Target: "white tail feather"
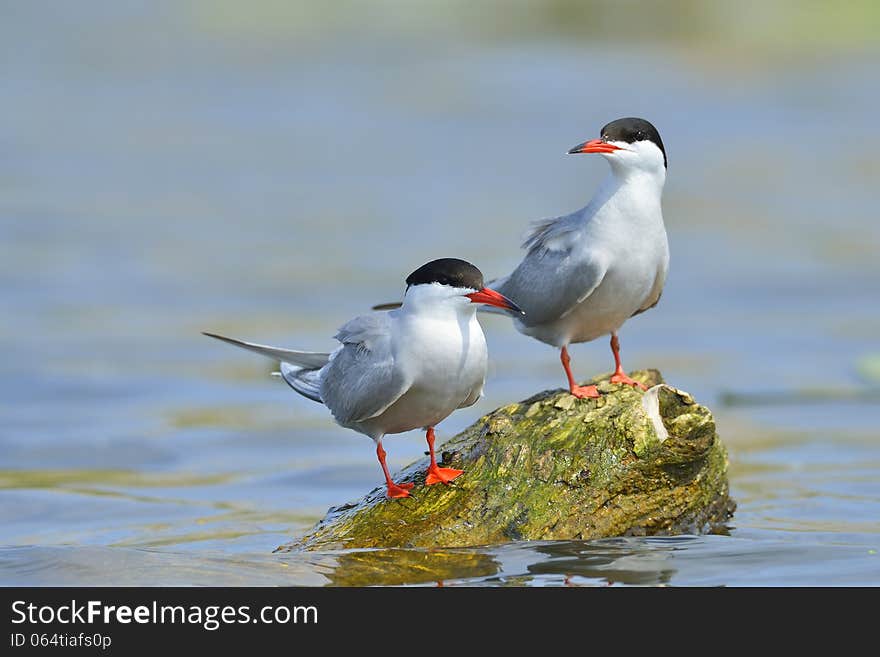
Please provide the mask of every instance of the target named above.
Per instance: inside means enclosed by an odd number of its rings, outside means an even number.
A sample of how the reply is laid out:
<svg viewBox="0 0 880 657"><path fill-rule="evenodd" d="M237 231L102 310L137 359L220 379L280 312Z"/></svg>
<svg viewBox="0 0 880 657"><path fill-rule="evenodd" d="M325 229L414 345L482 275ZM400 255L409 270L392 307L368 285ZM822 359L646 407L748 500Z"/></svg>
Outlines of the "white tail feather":
<svg viewBox="0 0 880 657"><path fill-rule="evenodd" d="M300 394L316 402L323 403L321 395L321 389L320 370L302 368L294 366L286 362L280 362L280 374L290 387Z"/></svg>

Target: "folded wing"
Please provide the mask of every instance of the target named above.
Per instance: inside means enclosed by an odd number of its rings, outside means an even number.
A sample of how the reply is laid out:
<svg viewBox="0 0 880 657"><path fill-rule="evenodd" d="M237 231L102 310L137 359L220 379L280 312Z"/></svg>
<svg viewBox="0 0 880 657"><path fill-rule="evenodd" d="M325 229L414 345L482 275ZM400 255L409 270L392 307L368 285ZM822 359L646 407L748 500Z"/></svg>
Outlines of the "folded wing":
<svg viewBox="0 0 880 657"><path fill-rule="evenodd" d="M361 422L380 415L408 390L410 383L395 361L391 343L391 333L393 318L391 313L375 313L355 318L340 328L335 338L343 344L334 354L322 373L321 396L337 421L343 425Z"/></svg>
<svg viewBox="0 0 880 657"><path fill-rule="evenodd" d="M525 311L525 315L517 319L528 327L554 321L566 315L591 294L601 282L607 270L601 259L588 254L575 254L570 249L554 250L540 248L531 250L509 276L496 282L494 289L510 298Z"/></svg>

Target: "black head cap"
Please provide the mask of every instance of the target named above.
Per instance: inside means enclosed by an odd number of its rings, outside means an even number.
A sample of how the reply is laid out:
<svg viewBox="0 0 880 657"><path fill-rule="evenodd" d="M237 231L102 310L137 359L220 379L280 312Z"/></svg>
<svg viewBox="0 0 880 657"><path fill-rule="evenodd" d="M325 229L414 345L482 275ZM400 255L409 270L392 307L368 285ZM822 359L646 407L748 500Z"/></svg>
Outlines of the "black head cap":
<svg viewBox="0 0 880 657"><path fill-rule="evenodd" d="M664 155L664 166L668 167L665 149L659 134L655 127L648 121L640 118L628 117L610 122L601 129L600 136L607 141L618 141L629 143L647 140L653 142Z"/></svg>
<svg viewBox="0 0 880 657"><path fill-rule="evenodd" d="M408 286L423 284L438 283L455 287L479 290L484 287L483 276L480 270L469 262L455 258L443 258L429 262L415 270L407 277L406 282Z"/></svg>

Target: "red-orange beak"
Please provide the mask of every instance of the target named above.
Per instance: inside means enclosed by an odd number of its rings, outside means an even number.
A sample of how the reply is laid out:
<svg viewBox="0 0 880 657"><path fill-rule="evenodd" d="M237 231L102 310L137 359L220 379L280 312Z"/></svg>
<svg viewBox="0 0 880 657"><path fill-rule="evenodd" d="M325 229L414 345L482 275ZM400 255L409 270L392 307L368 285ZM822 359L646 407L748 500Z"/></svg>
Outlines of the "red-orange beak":
<svg viewBox="0 0 880 657"><path fill-rule="evenodd" d="M511 310L522 315L525 315L524 311L518 307L515 303L503 295L485 286L479 291L465 295L474 303L481 303Z"/></svg>
<svg viewBox="0 0 880 657"><path fill-rule="evenodd" d="M567 154L590 153L611 153L622 149L619 147L600 139L594 139L578 145L569 150Z"/></svg>

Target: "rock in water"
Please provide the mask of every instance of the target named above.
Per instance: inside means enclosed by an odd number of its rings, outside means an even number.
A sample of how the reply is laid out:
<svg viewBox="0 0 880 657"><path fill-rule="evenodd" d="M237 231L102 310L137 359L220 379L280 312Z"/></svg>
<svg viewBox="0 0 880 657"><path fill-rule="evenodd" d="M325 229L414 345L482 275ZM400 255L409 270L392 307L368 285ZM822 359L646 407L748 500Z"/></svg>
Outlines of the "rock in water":
<svg viewBox="0 0 880 657"><path fill-rule="evenodd" d="M665 385L658 370L644 370L631 375L651 388L646 394L628 386L610 384L607 377L596 379L602 398L578 400L563 390L545 391L522 402L500 407L445 443L442 448L442 464L466 471L450 485L423 486L428 458L412 464L396 475L394 481L415 482L415 499L387 500L380 486L359 501L331 509L308 535L277 550L385 547L456 547L499 543L515 540L590 539L624 535L664 535L708 532L720 528L736 509L728 491L726 450L717 435L712 413L686 393Z"/></svg>

